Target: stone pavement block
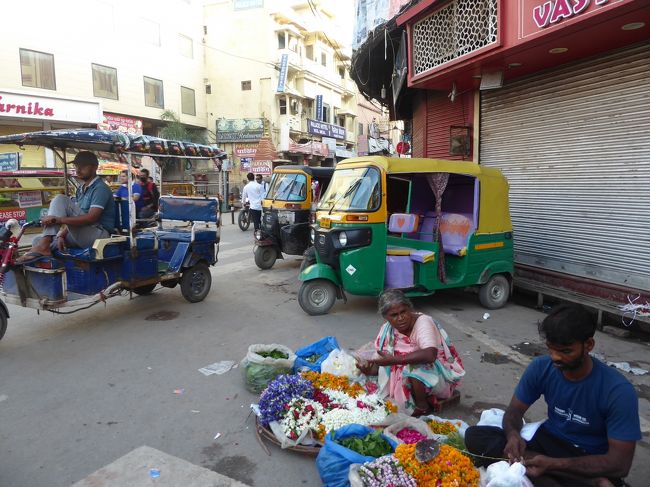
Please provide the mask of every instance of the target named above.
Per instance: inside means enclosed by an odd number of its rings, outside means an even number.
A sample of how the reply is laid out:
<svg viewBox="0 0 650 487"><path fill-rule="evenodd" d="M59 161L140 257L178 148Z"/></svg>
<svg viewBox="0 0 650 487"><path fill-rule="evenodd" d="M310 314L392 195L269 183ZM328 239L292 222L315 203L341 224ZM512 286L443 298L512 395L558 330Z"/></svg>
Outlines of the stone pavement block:
<svg viewBox="0 0 650 487"><path fill-rule="evenodd" d="M247 487L245 484L207 469L147 446L141 446L110 464L98 470L84 479L76 483L71 487L146 487L150 486L161 487ZM150 469L156 469L160 471L160 477L152 478L150 474Z"/></svg>

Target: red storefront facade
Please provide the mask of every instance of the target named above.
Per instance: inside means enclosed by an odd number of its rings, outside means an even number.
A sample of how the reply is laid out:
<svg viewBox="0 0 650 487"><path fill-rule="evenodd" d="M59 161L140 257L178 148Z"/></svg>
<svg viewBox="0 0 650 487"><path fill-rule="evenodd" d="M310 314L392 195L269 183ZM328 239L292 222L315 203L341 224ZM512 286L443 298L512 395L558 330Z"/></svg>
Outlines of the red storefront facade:
<svg viewBox="0 0 650 487"><path fill-rule="evenodd" d="M650 239L639 223L650 221L650 204L647 199L650 182L650 4L636 0L423 0L396 18L397 24L406 28L408 86L411 98L413 156L470 160L501 169L509 180L519 286L555 296L577 293L600 309L608 310L612 303L626 303L629 295L650 301Z"/></svg>

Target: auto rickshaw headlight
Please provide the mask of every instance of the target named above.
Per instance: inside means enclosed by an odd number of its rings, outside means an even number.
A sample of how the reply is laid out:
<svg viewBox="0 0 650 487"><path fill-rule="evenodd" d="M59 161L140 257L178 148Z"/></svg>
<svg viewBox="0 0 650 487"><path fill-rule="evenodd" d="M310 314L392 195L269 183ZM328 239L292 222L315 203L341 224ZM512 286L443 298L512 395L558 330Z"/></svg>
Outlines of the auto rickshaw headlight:
<svg viewBox="0 0 650 487"><path fill-rule="evenodd" d="M345 247L347 244L348 240L346 232L340 232L338 236L341 247Z"/></svg>
<svg viewBox="0 0 650 487"><path fill-rule="evenodd" d="M310 240L311 244L314 244L315 242L315 238L316 232L314 228L311 228L310 233Z"/></svg>
<svg viewBox="0 0 650 487"><path fill-rule="evenodd" d="M262 240L262 233L260 229L254 231L254 238L257 240Z"/></svg>

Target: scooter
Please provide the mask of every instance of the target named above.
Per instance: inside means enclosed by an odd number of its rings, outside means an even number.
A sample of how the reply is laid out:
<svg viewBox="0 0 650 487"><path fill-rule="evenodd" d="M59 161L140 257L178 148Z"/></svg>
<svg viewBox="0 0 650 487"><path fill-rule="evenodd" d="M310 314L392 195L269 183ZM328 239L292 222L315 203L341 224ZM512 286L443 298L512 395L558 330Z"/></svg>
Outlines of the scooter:
<svg viewBox="0 0 650 487"><path fill-rule="evenodd" d="M247 231L250 226L251 221L250 208L250 203L248 199L244 203L243 208L239 211L238 222L239 228L243 231Z"/></svg>

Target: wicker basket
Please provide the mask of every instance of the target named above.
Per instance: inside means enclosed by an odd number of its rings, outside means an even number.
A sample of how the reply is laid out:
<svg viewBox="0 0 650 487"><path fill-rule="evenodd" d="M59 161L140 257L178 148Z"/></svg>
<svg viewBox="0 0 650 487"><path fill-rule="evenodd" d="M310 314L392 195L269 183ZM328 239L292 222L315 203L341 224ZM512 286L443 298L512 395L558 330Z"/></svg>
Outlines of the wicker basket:
<svg viewBox="0 0 650 487"><path fill-rule="evenodd" d="M256 418L256 433L261 443L263 444L263 440L267 440L280 448L281 445L279 441L275 436L271 430L264 426L259 422L259 418ZM317 456L321 448L320 446L315 446L297 445L297 446L285 448L285 450L293 451L302 454L313 456Z"/></svg>

